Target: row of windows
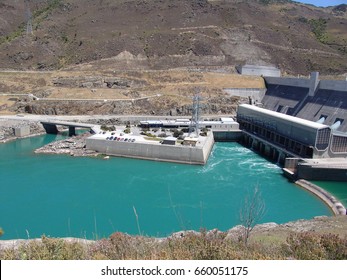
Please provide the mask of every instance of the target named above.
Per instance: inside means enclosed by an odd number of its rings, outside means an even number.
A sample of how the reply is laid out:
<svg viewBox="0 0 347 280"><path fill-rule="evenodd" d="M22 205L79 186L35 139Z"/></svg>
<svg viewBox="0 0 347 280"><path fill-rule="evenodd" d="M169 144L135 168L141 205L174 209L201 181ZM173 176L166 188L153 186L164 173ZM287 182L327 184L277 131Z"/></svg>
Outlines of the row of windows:
<svg viewBox="0 0 347 280"><path fill-rule="evenodd" d="M240 124L240 128L252 133L268 141L284 148L288 151L292 152L303 157L312 157L313 152L312 148L311 148L304 144L274 132L247 122L243 122L242 120L239 120Z"/></svg>

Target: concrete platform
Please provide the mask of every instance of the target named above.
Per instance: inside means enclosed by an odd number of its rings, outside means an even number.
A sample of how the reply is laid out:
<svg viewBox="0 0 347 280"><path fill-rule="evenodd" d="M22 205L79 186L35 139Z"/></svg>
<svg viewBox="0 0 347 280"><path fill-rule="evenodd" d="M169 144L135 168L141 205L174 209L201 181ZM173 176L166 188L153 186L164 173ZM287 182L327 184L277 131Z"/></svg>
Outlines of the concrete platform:
<svg viewBox="0 0 347 280"><path fill-rule="evenodd" d="M119 131L100 133L92 136L86 139L86 148L106 155L124 157L135 158L159 161L175 162L179 163L190 164L204 165L207 161L214 144L214 140L212 132L209 132L206 137L200 136L197 138L196 145L184 145L179 141L173 144L164 144L165 142L158 139L150 139L150 138L137 135L125 134Z"/></svg>
<svg viewBox="0 0 347 280"><path fill-rule="evenodd" d="M311 180L338 181L347 181L347 159L343 158L332 158L330 159L306 159L298 163L297 168L297 177L301 179Z"/></svg>

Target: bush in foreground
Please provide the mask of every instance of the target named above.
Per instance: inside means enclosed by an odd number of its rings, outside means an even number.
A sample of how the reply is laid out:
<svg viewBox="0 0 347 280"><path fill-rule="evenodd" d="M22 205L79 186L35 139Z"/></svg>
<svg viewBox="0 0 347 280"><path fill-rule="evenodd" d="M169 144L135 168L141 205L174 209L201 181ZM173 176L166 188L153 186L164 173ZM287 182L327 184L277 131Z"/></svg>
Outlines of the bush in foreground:
<svg viewBox="0 0 347 280"><path fill-rule="evenodd" d="M113 234L108 238L88 243L75 241L67 241L62 239L48 238L44 236L39 240L27 241L16 247L0 250L0 259L23 260L96 260L104 259L141 260L150 259L173 260L195 259L202 260L236 259L240 260L245 259L261 260L268 259L281 259L318 260L322 259L335 260L347 259L347 238L331 234L320 234L312 232L296 233L289 234L286 240L280 243L250 242L246 246L244 242L229 238L226 233L202 232L188 232L162 239L158 239L139 236L132 236L117 232Z"/></svg>

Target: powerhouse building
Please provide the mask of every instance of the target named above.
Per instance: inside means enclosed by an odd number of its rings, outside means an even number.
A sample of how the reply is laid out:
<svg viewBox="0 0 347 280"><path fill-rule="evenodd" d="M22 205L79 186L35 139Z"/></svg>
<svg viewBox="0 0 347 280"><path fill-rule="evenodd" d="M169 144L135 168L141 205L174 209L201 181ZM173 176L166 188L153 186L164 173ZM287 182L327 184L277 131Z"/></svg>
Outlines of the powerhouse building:
<svg viewBox="0 0 347 280"><path fill-rule="evenodd" d="M252 141L262 142L263 145L267 143L278 148L286 154L285 157L314 158L322 158L347 157L347 135L345 134L336 132L335 134L330 126L317 122L315 122L258 107L253 105L243 104L238 107L237 118L241 129L245 132L245 136Z"/></svg>

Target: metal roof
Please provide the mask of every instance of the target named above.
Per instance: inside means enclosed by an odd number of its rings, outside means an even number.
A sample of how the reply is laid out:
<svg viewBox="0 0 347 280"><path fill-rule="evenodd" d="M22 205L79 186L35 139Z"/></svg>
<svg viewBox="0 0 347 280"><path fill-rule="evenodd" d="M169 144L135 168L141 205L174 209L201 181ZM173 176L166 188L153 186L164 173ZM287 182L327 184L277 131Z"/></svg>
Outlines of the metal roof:
<svg viewBox="0 0 347 280"><path fill-rule="evenodd" d="M321 129L328 128L329 126L322 124L310 121L296 117L276 112L266 109L261 108L253 105L243 104L242 104L238 107L250 109L254 111L255 111L271 116L294 123L298 124L315 129Z"/></svg>
<svg viewBox="0 0 347 280"><path fill-rule="evenodd" d="M178 139L176 137L168 136L169 137L165 137L164 140L171 141L175 141Z"/></svg>
<svg viewBox="0 0 347 280"><path fill-rule="evenodd" d="M233 118L229 117L222 117L219 119L223 122L235 122Z"/></svg>

